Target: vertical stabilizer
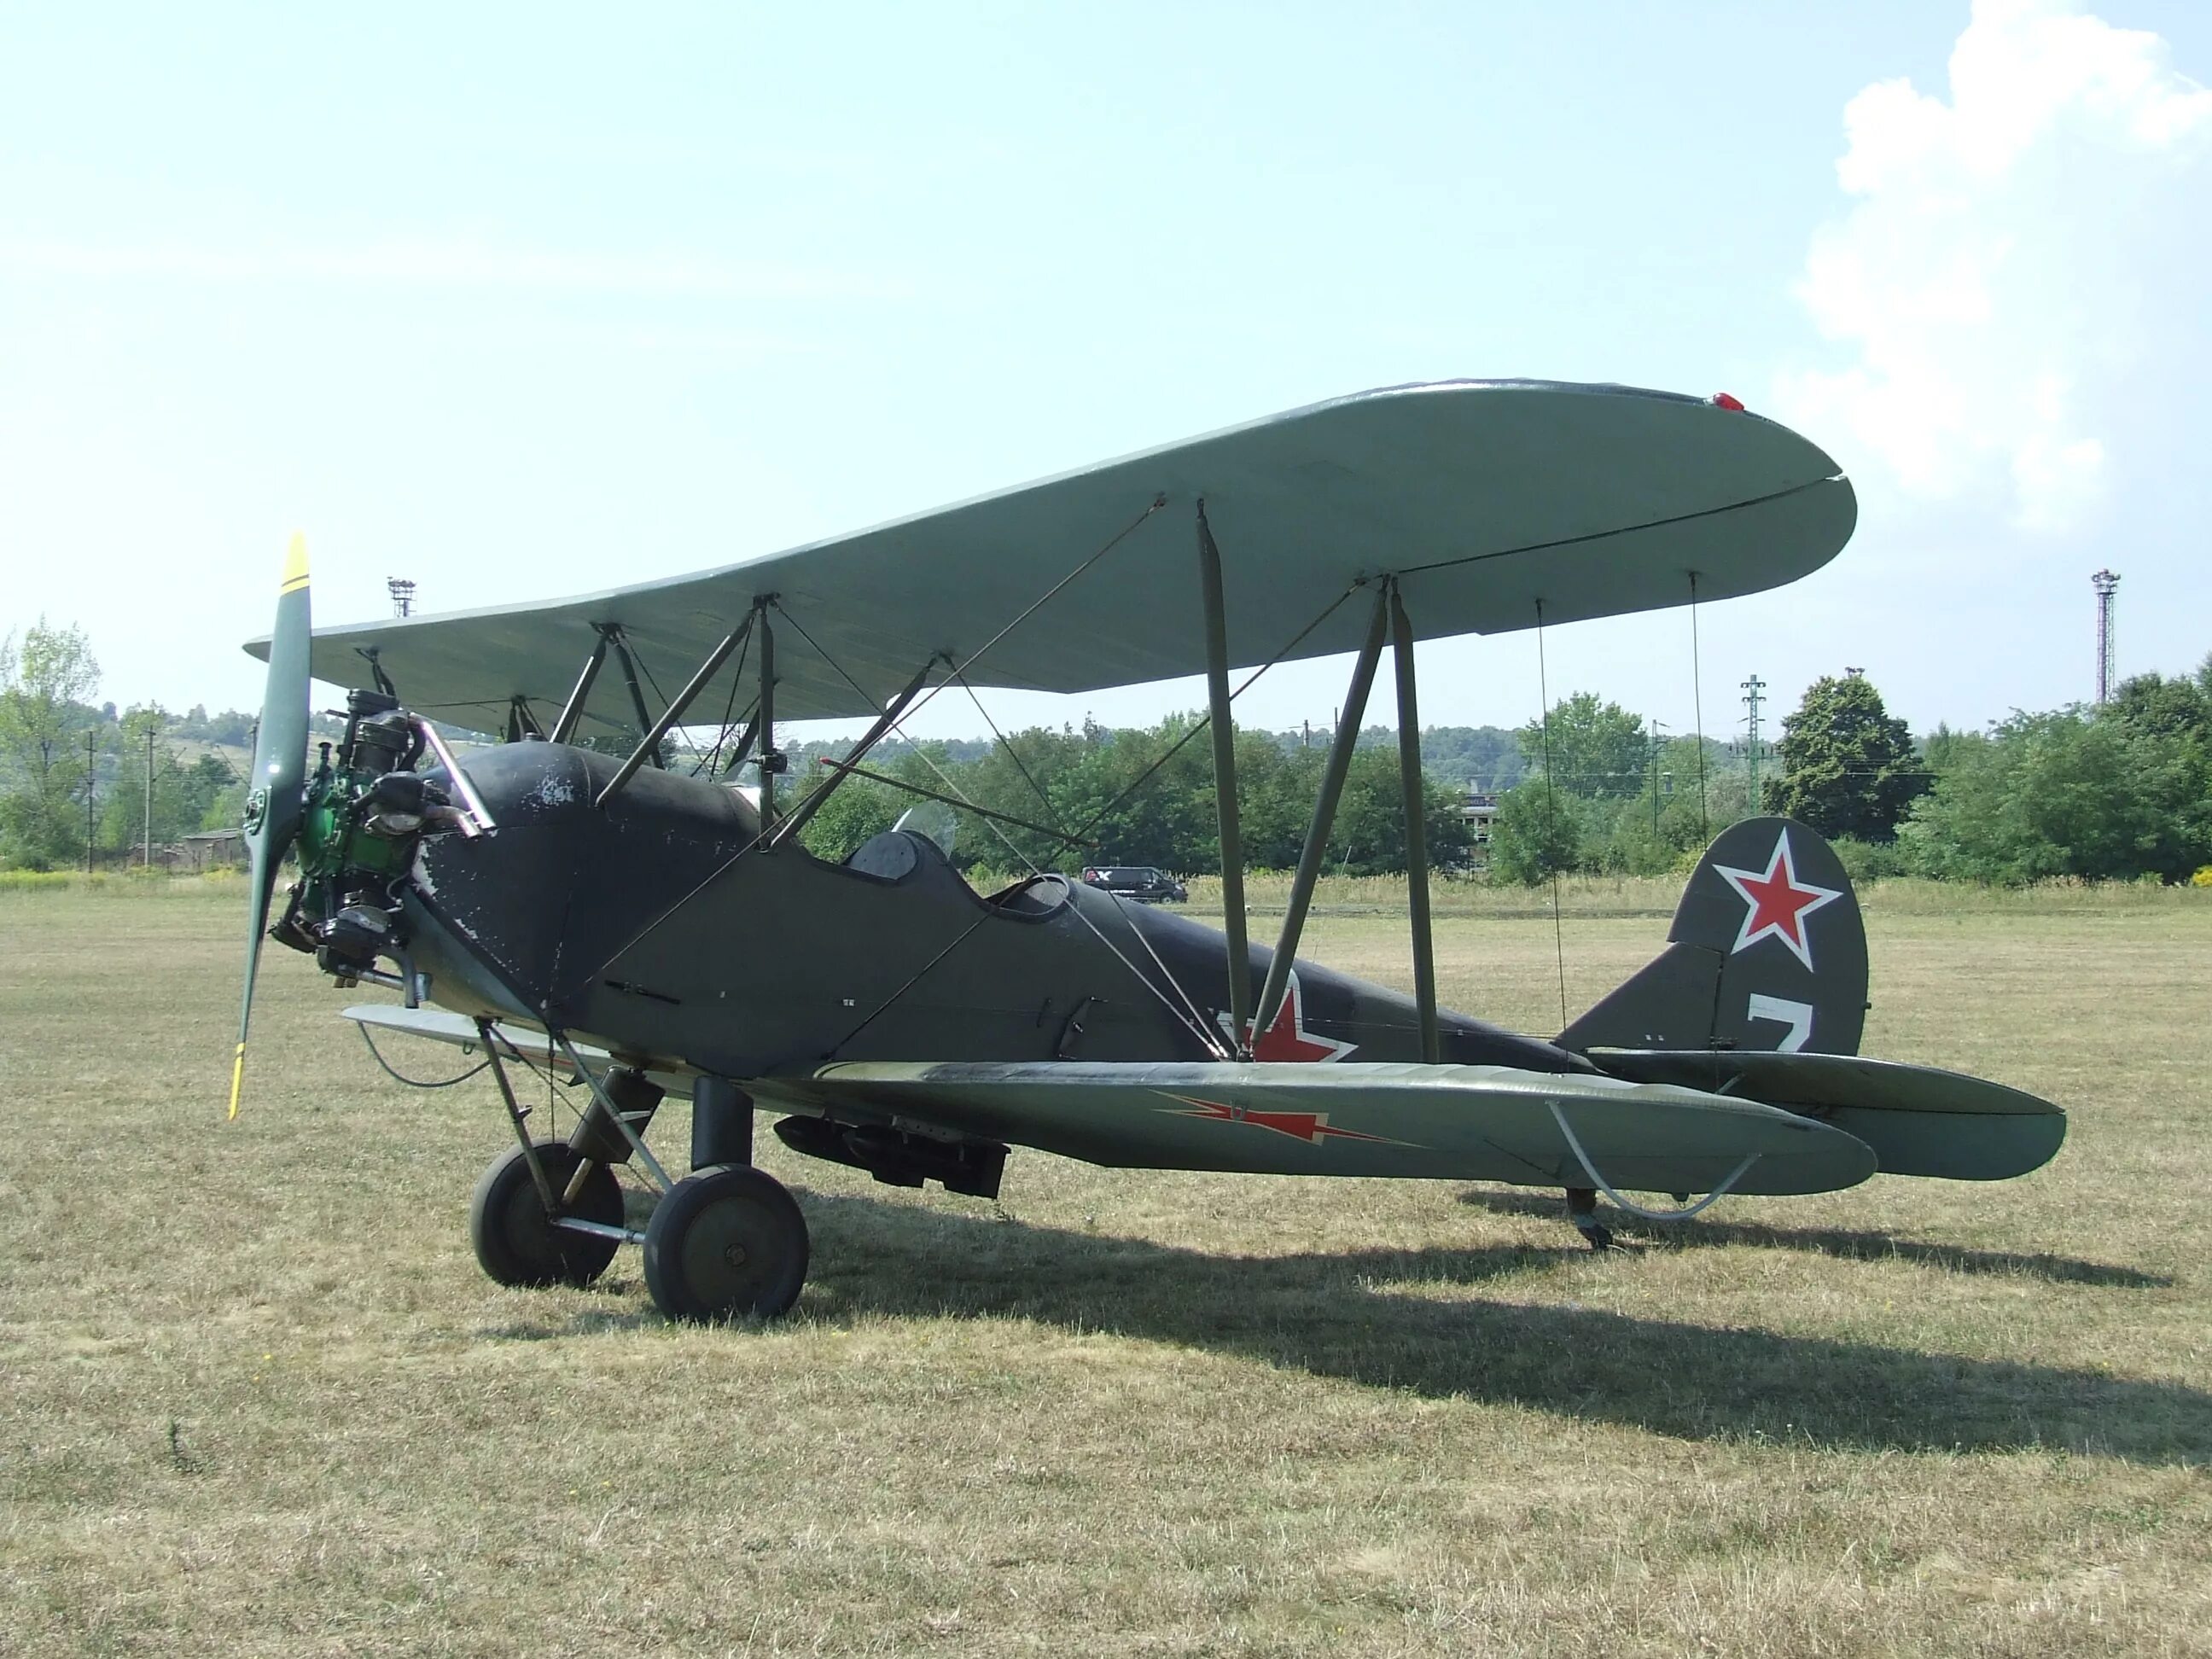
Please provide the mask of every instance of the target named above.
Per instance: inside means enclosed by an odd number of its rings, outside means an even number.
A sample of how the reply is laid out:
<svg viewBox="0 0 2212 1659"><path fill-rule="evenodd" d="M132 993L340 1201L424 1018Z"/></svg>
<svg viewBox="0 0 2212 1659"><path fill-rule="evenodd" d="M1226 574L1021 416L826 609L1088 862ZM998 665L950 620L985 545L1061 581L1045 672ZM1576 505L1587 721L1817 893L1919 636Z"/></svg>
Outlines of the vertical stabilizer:
<svg viewBox="0 0 2212 1659"><path fill-rule="evenodd" d="M1572 1023L1557 1041L1574 1051L1606 1048L1856 1054L1863 1027L1869 967L1863 926L1849 878L1826 840L1802 823L1777 817L1738 822L1714 841L1693 872L1675 913L1666 951Z"/></svg>

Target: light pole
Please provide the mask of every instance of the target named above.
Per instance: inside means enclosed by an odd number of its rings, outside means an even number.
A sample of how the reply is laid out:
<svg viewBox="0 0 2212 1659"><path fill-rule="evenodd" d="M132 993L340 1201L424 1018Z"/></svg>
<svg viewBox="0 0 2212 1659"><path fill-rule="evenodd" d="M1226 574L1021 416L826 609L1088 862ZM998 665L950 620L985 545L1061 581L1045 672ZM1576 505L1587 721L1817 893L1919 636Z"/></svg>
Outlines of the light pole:
<svg viewBox="0 0 2212 1659"><path fill-rule="evenodd" d="M1748 706L1747 727L1747 757L1750 815L1757 816L1760 809L1759 788L1759 710L1765 684L1755 673L1741 684L1747 695L1741 700Z"/></svg>
<svg viewBox="0 0 2212 1659"><path fill-rule="evenodd" d="M146 729L145 786L143 867L150 871L151 827L154 781L154 755L155 732L150 722Z"/></svg>
<svg viewBox="0 0 2212 1659"><path fill-rule="evenodd" d="M94 871L94 841L95 831L94 810L94 780L96 728L88 727L86 738L87 757L87 822L86 874L90 875Z"/></svg>

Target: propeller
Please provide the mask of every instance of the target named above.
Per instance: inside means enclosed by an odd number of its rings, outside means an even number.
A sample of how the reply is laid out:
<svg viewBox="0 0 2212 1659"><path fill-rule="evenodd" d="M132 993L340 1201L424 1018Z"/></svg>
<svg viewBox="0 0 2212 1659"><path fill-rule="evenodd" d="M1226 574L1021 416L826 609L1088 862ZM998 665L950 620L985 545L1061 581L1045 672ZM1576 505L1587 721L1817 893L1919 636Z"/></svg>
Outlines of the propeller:
<svg viewBox="0 0 2212 1659"><path fill-rule="evenodd" d="M304 535L295 534L288 548L275 614L265 690L243 824L250 858L249 926L240 1021L228 1110L230 1120L237 1116L257 967L277 873L301 822L309 715L309 653L311 623L308 561Z"/></svg>

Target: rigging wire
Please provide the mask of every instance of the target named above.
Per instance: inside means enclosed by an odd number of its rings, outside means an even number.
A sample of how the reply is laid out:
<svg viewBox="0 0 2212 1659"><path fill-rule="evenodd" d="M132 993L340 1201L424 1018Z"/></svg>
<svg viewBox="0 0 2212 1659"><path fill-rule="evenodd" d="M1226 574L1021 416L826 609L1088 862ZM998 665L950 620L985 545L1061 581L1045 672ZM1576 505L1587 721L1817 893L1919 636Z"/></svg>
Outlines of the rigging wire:
<svg viewBox="0 0 2212 1659"><path fill-rule="evenodd" d="M1115 810L1132 797L1183 748L1210 727L1211 711L1201 716L1133 781L1100 809L1075 832L1073 839L1079 842ZM1257 668L1229 695L1232 702L1298 646L1364 585L1356 580L1334 599L1289 641Z"/></svg>
<svg viewBox="0 0 2212 1659"><path fill-rule="evenodd" d="M670 702L659 687L641 653L633 645L631 655L664 710L670 707ZM672 727L670 735L675 736L690 749L696 758L702 754L697 744L689 738L687 729L680 726ZM625 631L625 643L629 642ZM641 741L645 734L640 733Z"/></svg>
<svg viewBox="0 0 2212 1659"><path fill-rule="evenodd" d="M1565 971L1559 875L1553 842L1558 832L1557 808L1551 744L1552 709L1548 694L1542 599L1535 600L1536 631L1539 653L1542 745L1544 759L1547 820L1543 856L1550 869L1562 1030L1570 1024Z"/></svg>
<svg viewBox="0 0 2212 1659"><path fill-rule="evenodd" d="M824 1058L833 1058L969 938L994 913L988 910L978 916L971 924L884 1000L830 1049ZM1184 746L1206 728L1211 715L1202 718L1149 765L1131 784L1101 808L1076 833L1074 841L1088 835L1103 818L1144 785ZM1356 580L1328 604L1281 647L1257 668L1230 695L1232 702L1284 659L1328 619L1363 583ZM1205 1030L1202 1018L1199 1022L1201 1040L1211 1051L1219 1054L1223 1052L1212 1033ZM1170 982L1188 1000L1179 981L1171 974L1166 974ZM1144 941L1141 931L1132 928L1150 951L1149 941ZM1150 980L1139 972L1136 975L1139 981L1151 986ZM961 667L971 665L975 658L971 655ZM1159 961L1156 952L1152 953L1154 961ZM957 677L961 670L956 667L954 672ZM940 682L938 690L947 682ZM900 724L908 715L902 714Z"/></svg>
<svg viewBox="0 0 2212 1659"><path fill-rule="evenodd" d="M955 670L955 674L978 712L1046 810L1047 818L1057 834L1059 823L1056 805L1023 760L1012 742L998 726L971 684Z"/></svg>
<svg viewBox="0 0 2212 1659"><path fill-rule="evenodd" d="M1119 544L1167 504L1167 496L1162 493L1136 518L1077 566L953 669L963 672L1014 629ZM606 958L594 974L638 944L732 867L738 860L752 852L765 838L772 827L764 823L750 840L720 864L691 889L666 906ZM933 700L949 681L942 679L905 710L884 735L890 736ZM883 709L863 692L861 696L881 713Z"/></svg>
<svg viewBox="0 0 2212 1659"><path fill-rule="evenodd" d="M1702 679L1699 641L1698 581L1696 571L1688 572L1693 664L1693 702L1698 763L1700 832L1701 842L1711 842L1707 793L1706 755L1702 719Z"/></svg>
<svg viewBox="0 0 2212 1659"><path fill-rule="evenodd" d="M718 767L721 752L734 727L732 717L736 696L744 683L744 671L750 652L751 624L749 619L744 640L740 646L737 663L732 671L731 685L723 718L712 753L693 769L692 776L699 776L703 773L711 779Z"/></svg>
<svg viewBox="0 0 2212 1659"><path fill-rule="evenodd" d="M1184 1024L1202 1045L1219 1058L1227 1058L1218 1039L1206 1028L1202 1013L1178 980L1160 963L1168 984L1184 1005L1182 1008L1121 951L1074 902L1070 905L1071 913L1167 1008L1170 1015ZM1032 878L1041 878L1047 874L991 817L983 820L1009 852L1030 870ZM917 746L915 751L957 801L972 809L974 805L924 747ZM1132 927L1157 963L1159 957L1133 924ZM1117 911L1121 902L1115 897Z"/></svg>
<svg viewBox="0 0 2212 1659"><path fill-rule="evenodd" d="M1080 562L975 650L952 665L952 677L959 677L1008 635L1118 545L1168 504L1165 493L1158 495L1145 510L1092 554ZM902 720L921 711L950 681L940 679Z"/></svg>

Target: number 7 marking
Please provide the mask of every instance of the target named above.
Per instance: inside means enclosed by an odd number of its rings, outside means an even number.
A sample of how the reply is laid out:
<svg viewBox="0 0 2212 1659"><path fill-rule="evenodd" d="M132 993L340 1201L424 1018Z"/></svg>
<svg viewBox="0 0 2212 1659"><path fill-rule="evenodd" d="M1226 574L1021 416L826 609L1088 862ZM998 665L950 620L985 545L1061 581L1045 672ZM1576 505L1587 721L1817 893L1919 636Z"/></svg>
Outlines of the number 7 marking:
<svg viewBox="0 0 2212 1659"><path fill-rule="evenodd" d="M1811 1036L1814 1014L1814 1006L1807 1003L1753 993L1748 996L1747 1019L1752 1021L1769 1021L1786 1024L1790 1028L1778 1048L1778 1053L1799 1053Z"/></svg>

